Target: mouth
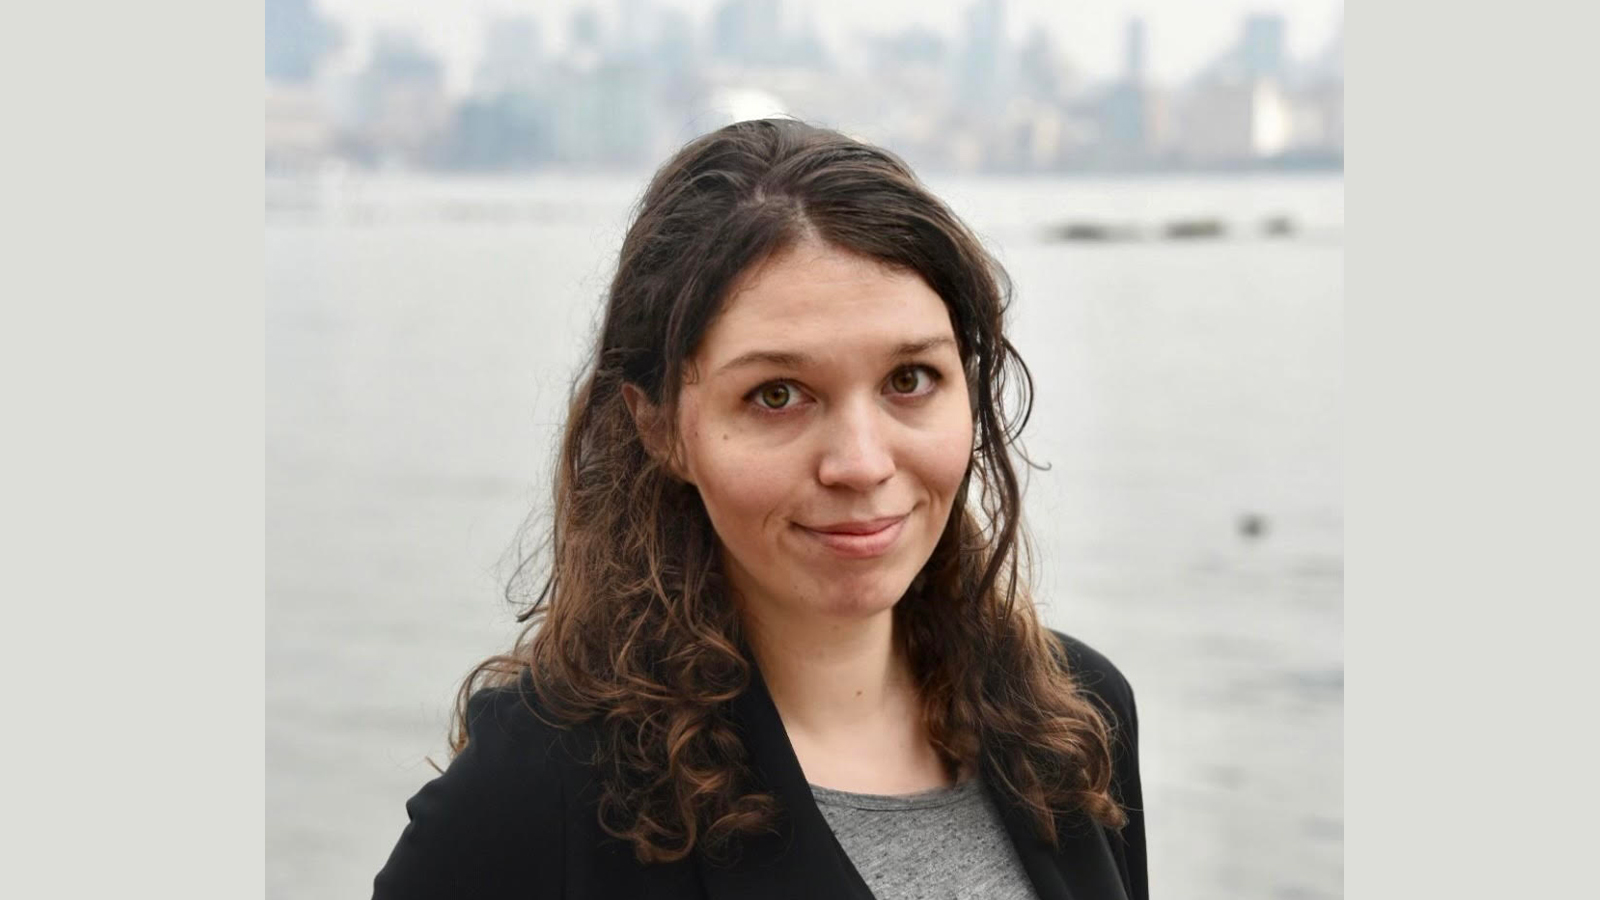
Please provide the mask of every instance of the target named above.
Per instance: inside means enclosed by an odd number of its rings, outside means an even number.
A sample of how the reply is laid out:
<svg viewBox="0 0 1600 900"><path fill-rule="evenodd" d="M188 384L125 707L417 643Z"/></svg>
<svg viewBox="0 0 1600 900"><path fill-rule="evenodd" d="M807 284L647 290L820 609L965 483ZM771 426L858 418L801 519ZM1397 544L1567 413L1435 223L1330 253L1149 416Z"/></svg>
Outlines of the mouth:
<svg viewBox="0 0 1600 900"><path fill-rule="evenodd" d="M797 528L805 535L836 555L844 558L861 559L881 556L893 547L909 514L861 521L841 522L813 528L796 524Z"/></svg>

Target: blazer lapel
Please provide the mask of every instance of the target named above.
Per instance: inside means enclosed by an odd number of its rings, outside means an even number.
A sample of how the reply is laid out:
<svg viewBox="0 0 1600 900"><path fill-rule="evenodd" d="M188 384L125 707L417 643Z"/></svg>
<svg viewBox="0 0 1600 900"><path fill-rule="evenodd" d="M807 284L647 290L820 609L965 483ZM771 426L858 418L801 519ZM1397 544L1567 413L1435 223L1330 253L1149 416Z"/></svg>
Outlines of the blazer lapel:
<svg viewBox="0 0 1600 900"><path fill-rule="evenodd" d="M697 852L694 857L708 896L714 900L743 900L754 897L808 900L819 897L872 900L872 894L832 832L817 805L759 670L753 667L750 687L732 702L733 718L742 732L757 779L777 797L780 807L777 833L743 837L731 862L716 865ZM992 793L1020 860L1040 900L1128 900L1104 830L1081 812L1058 818L1059 850L1036 837L1025 810Z"/></svg>
<svg viewBox="0 0 1600 900"><path fill-rule="evenodd" d="M713 900L744 900L751 897L808 899L818 897L871 900L872 894L838 842L818 807L759 670L752 666L751 686L732 702L733 717L742 732L756 777L779 800L778 833L742 837L732 862L716 865L697 852L694 856L708 895Z"/></svg>

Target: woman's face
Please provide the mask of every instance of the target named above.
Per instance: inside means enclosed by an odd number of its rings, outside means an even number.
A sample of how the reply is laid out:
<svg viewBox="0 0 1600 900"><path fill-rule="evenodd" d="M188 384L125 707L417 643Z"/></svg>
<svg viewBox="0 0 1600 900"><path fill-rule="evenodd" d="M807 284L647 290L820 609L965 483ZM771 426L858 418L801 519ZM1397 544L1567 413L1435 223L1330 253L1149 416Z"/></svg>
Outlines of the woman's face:
<svg viewBox="0 0 1600 900"><path fill-rule="evenodd" d="M694 355L694 377L684 388L679 407L681 475L696 486L722 545L725 574L752 614L771 624L821 618L862 618L891 608L933 552L972 454L972 417L963 370L947 307L920 277L808 240L747 272Z"/></svg>

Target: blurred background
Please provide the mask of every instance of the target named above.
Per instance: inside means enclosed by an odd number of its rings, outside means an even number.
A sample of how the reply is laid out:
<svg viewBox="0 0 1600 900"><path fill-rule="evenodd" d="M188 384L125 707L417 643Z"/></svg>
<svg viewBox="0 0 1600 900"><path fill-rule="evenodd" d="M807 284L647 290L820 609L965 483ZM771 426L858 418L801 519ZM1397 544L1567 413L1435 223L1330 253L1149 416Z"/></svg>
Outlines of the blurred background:
<svg viewBox="0 0 1600 900"><path fill-rule="evenodd" d="M406 822L403 803L447 761L446 732L454 690L473 663L508 646L517 629L501 594L522 520L548 503L549 465L572 375L590 338L630 210L656 165L686 140L737 119L788 113L897 151L973 227L1014 278L1013 333L1038 387L1025 447L1047 470L1030 474L1024 507L1039 551L1035 587L1046 623L1087 640L1119 663L1138 693L1153 896L1178 900L1342 897L1342 705L1343 5L1334 0L1241 4L891 0L850 4L778 0L503 0L411 5L380 0L268 0L266 7L265 157L267 613L267 896L288 900L363 897Z"/></svg>

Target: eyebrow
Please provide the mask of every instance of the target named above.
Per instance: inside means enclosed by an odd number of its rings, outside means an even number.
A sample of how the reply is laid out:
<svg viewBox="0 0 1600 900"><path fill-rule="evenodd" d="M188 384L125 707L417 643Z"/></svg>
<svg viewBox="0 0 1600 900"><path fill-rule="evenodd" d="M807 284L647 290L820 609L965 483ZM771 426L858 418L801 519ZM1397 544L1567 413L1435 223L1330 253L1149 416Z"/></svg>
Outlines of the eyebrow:
<svg viewBox="0 0 1600 900"><path fill-rule="evenodd" d="M764 364L785 368L801 368L815 363L813 358L806 354L792 351L758 350L742 354L718 368L716 374L722 374L735 369ZM954 339L947 336L939 336L899 344L889 355L891 359L902 359L918 356L935 348L947 345L955 347Z"/></svg>

